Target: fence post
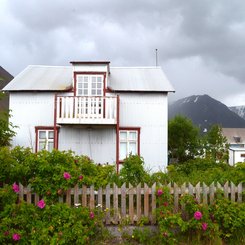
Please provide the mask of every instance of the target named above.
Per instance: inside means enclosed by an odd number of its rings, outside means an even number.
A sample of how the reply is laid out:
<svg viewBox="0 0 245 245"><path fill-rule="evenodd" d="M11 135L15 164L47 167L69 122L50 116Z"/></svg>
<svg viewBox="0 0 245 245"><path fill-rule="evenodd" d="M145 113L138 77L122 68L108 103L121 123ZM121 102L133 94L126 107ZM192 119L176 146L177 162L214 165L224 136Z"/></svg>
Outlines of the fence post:
<svg viewBox="0 0 245 245"><path fill-rule="evenodd" d="M243 183L242 182L238 184L237 188L238 196L237 201L238 203L242 203L242 197L243 187Z"/></svg>
<svg viewBox="0 0 245 245"><path fill-rule="evenodd" d="M179 200L179 188L177 184L175 182L174 184L174 211L177 212L178 212Z"/></svg>
<svg viewBox="0 0 245 245"><path fill-rule="evenodd" d="M152 212L151 223L154 224L156 223L156 212L155 214L156 208L156 184L155 182L152 186L151 190L152 200Z"/></svg>
<svg viewBox="0 0 245 245"><path fill-rule="evenodd" d="M90 209L94 209L95 205L95 197L94 186L92 186L94 185L90 186L90 200L89 205Z"/></svg>
<svg viewBox="0 0 245 245"><path fill-rule="evenodd" d="M195 188L196 192L196 198L198 203L202 202L201 201L200 190L200 182L198 182Z"/></svg>
<svg viewBox="0 0 245 245"><path fill-rule="evenodd" d="M114 213L114 224L118 224L118 188L116 184L114 182L113 189L113 203L114 209L113 207Z"/></svg>
<svg viewBox="0 0 245 245"><path fill-rule="evenodd" d="M106 224L110 224L110 185L109 183L106 187Z"/></svg>
<svg viewBox="0 0 245 245"><path fill-rule="evenodd" d="M214 200L214 196L215 190L214 182L212 182L209 188L210 192L210 204L213 204Z"/></svg>
<svg viewBox="0 0 245 245"><path fill-rule="evenodd" d="M137 219L138 223L140 221L142 212L141 207L141 184L142 183L138 184L136 191L137 199L136 197L136 201L137 209L136 207L137 211Z"/></svg>
<svg viewBox="0 0 245 245"><path fill-rule="evenodd" d="M84 184L82 187L82 205L83 207L87 207L87 188Z"/></svg>
<svg viewBox="0 0 245 245"><path fill-rule="evenodd" d="M208 196L207 198L208 189L207 185L203 182L203 203L207 205L208 203Z"/></svg>
<svg viewBox="0 0 245 245"><path fill-rule="evenodd" d="M144 187L144 216L147 218L149 218L149 188L147 184L145 182Z"/></svg>
<svg viewBox="0 0 245 245"><path fill-rule="evenodd" d="M121 213L122 221L126 216L126 183L124 183L121 187Z"/></svg>
<svg viewBox="0 0 245 245"><path fill-rule="evenodd" d="M134 194L133 190L133 186L129 183L129 211L130 223L133 224L134 222L134 205L133 194Z"/></svg>

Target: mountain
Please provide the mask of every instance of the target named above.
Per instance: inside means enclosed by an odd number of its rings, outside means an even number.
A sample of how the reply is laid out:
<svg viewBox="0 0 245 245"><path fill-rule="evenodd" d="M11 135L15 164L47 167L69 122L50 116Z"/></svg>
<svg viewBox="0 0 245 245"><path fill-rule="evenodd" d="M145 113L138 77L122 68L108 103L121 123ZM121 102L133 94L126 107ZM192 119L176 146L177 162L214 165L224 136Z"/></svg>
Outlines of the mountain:
<svg viewBox="0 0 245 245"><path fill-rule="evenodd" d="M177 115L182 115L187 117L191 119L194 124L200 128L203 133L214 124L218 124L223 127L232 128L245 128L245 120L243 119L234 112L230 110L227 106L220 102L207 95L192 95L194 96L187 97L179 100L170 105L169 106L169 120Z"/></svg>
<svg viewBox="0 0 245 245"><path fill-rule="evenodd" d="M13 78L13 76L5 70L5 69L0 66L0 92ZM5 93L5 95L2 99L0 95L0 111L1 111L5 110L4 111L8 110L9 106L9 97L8 93Z"/></svg>
<svg viewBox="0 0 245 245"><path fill-rule="evenodd" d="M232 106L234 107L229 107L230 110L234 112L245 120L245 106Z"/></svg>

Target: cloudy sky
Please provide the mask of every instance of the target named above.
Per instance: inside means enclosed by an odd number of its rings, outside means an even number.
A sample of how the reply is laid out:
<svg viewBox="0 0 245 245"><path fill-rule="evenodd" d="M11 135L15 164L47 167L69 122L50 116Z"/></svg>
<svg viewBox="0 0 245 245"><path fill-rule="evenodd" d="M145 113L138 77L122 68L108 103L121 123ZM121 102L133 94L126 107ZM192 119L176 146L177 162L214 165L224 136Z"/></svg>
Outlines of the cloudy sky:
<svg viewBox="0 0 245 245"><path fill-rule="evenodd" d="M170 101L192 95L207 94L229 106L245 104L245 1L241 0L128 0L29 0L22 1L18 0L0 0L0 65L15 76L29 64L56 65L69 65L70 60L110 60L112 66L155 66L156 62L155 49L158 49L158 62L175 88L176 93L170 95Z"/></svg>

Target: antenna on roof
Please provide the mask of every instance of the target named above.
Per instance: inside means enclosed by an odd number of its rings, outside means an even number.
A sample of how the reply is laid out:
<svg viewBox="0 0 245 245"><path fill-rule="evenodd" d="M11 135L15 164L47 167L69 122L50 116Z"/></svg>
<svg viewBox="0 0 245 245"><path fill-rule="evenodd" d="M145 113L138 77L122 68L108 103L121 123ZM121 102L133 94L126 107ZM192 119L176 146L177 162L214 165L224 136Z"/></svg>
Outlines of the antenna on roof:
<svg viewBox="0 0 245 245"><path fill-rule="evenodd" d="M158 52L157 54L158 50L159 49L155 49L156 54L155 52L156 56L156 68L158 65Z"/></svg>

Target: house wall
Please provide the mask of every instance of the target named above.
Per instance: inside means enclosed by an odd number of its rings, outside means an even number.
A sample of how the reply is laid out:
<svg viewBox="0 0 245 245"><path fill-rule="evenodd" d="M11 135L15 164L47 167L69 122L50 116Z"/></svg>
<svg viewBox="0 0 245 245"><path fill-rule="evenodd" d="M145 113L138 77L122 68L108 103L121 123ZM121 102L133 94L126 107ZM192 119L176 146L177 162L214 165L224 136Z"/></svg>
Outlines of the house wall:
<svg viewBox="0 0 245 245"><path fill-rule="evenodd" d="M54 126L54 93L11 93L10 100L10 106L12 113L11 122L18 127L15 130L17 134L13 139L12 143L13 147L18 145L31 148L35 152L35 126ZM77 126L61 126L59 129L59 142L58 144L59 150L72 150L77 154L87 155L97 163L115 163L116 159L116 130L115 126L100 127L96 126L89 127L85 126L75 127ZM73 95L70 93L58 94L61 95Z"/></svg>
<svg viewBox="0 0 245 245"><path fill-rule="evenodd" d="M164 170L167 164L167 94L131 93L120 93L120 127L140 127L140 153L145 161L145 167L152 171ZM13 146L20 145L26 147L30 147L35 151L35 126L54 126L54 93L42 92L44 93L11 93L10 98L10 107L12 111L12 115L11 122L20 128L15 129L17 133L13 140ZM61 125L59 132L59 141L58 146L60 150L72 150L79 154L83 154L88 156L98 163L112 163L116 162L116 125L106 126L68 126Z"/></svg>
<svg viewBox="0 0 245 245"><path fill-rule="evenodd" d="M14 129L16 136L14 137L12 143L14 147L18 145L26 147L30 147L35 151L35 126L54 126L54 114L53 116L54 108L54 97L53 93L22 93L10 93L10 107L12 118L11 116L10 120L13 124L18 127Z"/></svg>
<svg viewBox="0 0 245 245"><path fill-rule="evenodd" d="M86 155L88 156L97 163L109 163L111 164L116 162L116 131L115 127L107 126L108 127L88 126L79 127L61 126L59 134L59 150L73 150L76 154L81 155Z"/></svg>
<svg viewBox="0 0 245 245"><path fill-rule="evenodd" d="M242 157L241 154L245 155L245 149L241 150L242 149L237 150L233 149L234 150L229 149L229 164L232 166L239 162L243 162L245 161L245 157Z"/></svg>
<svg viewBox="0 0 245 245"><path fill-rule="evenodd" d="M152 171L156 171L163 170L167 165L167 136L168 114L167 110L168 110L167 94L128 93L120 93L120 127L141 127L140 136L140 154L144 159L146 168Z"/></svg>

